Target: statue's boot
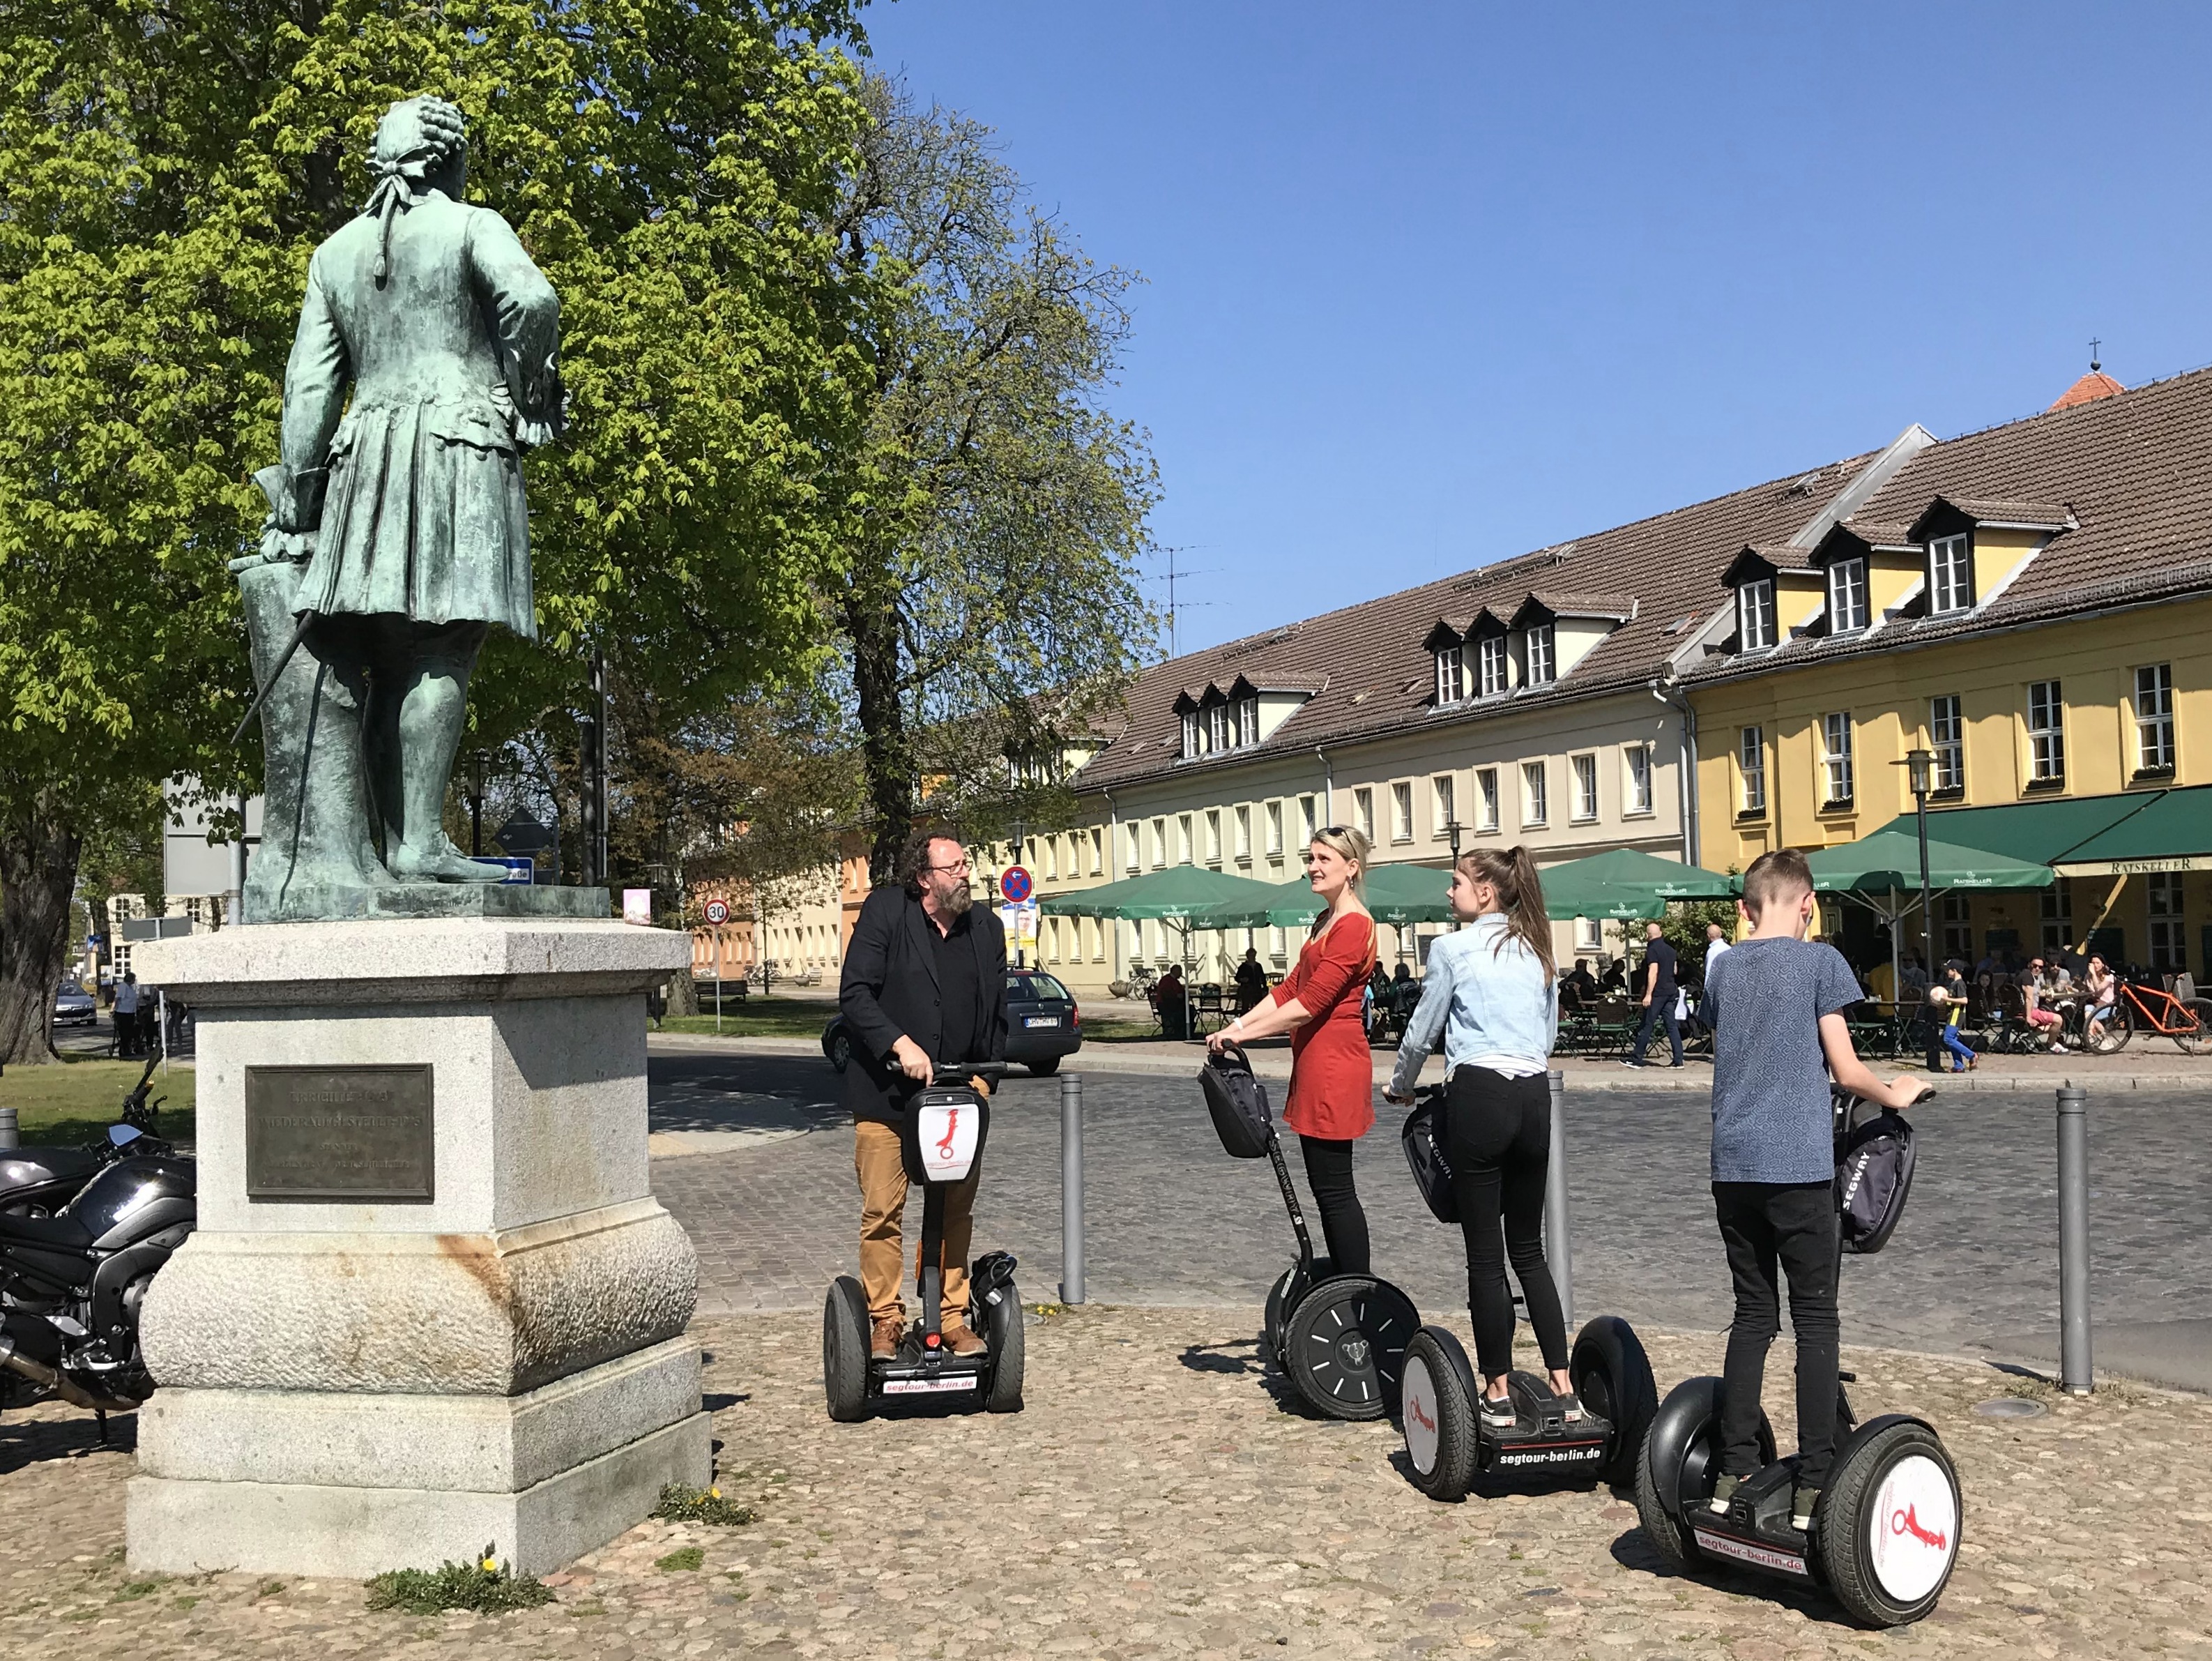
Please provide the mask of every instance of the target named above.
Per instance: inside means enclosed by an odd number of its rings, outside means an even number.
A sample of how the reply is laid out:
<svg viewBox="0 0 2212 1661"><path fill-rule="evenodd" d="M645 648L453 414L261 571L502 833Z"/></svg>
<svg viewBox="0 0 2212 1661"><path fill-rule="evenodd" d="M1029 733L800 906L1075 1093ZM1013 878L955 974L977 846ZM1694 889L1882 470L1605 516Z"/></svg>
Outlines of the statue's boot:
<svg viewBox="0 0 2212 1661"><path fill-rule="evenodd" d="M507 867L473 859L460 851L442 831L434 833L433 845L427 849L415 848L403 843L393 847L386 863L392 874L404 881L430 880L469 883L499 883L507 879Z"/></svg>

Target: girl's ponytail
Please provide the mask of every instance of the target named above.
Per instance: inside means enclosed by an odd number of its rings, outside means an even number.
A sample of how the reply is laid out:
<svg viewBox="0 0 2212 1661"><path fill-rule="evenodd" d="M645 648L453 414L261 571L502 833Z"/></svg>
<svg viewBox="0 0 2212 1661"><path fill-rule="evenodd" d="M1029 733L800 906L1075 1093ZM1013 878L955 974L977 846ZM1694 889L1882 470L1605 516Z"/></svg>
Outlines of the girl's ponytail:
<svg viewBox="0 0 2212 1661"><path fill-rule="evenodd" d="M1519 939L1540 962L1547 982L1556 980L1557 970L1549 917L1543 901L1540 873L1526 848L1518 845L1504 853L1486 848L1463 854L1458 866L1471 878L1493 885L1507 921L1506 934L1499 938L1496 950L1502 952L1505 938Z"/></svg>

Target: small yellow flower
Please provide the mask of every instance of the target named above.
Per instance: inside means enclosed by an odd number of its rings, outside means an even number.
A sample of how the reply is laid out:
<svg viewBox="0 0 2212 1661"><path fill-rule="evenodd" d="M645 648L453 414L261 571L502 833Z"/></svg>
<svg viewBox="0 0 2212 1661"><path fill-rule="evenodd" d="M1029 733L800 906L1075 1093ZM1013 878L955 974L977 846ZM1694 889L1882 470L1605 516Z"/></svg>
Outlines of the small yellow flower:
<svg viewBox="0 0 2212 1661"><path fill-rule="evenodd" d="M721 1498L720 1492L718 1486L709 1488L709 1497L717 1500Z"/></svg>
<svg viewBox="0 0 2212 1661"><path fill-rule="evenodd" d="M496 1562L494 1558L488 1556L482 1561L480 1567L482 1572L489 1574L496 1573Z"/></svg>

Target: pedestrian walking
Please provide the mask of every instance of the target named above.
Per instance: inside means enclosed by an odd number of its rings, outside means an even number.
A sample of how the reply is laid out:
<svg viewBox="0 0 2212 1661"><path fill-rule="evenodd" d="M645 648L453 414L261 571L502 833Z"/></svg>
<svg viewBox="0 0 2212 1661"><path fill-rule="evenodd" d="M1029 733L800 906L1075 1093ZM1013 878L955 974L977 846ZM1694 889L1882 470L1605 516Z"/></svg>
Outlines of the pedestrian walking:
<svg viewBox="0 0 2212 1661"><path fill-rule="evenodd" d="M1330 826L1316 831L1309 848L1309 885L1325 906L1291 972L1262 1004L1208 1037L1212 1051L1287 1031L1292 1033L1292 1074L1284 1121L1297 1135L1334 1269L1340 1274L1367 1275L1370 1269L1370 1233L1353 1179L1352 1146L1374 1123L1372 1073L1362 1010L1368 977L1376 960L1376 931L1360 893L1370 843L1358 828Z"/></svg>
<svg viewBox="0 0 2212 1661"><path fill-rule="evenodd" d="M116 987L113 1009L116 1049L118 1056L134 1059L142 1052L138 1016L141 995L133 972L126 971Z"/></svg>
<svg viewBox="0 0 2212 1661"><path fill-rule="evenodd" d="M1671 1066L1678 1069L1684 1065L1683 1045L1677 1004L1678 959L1674 949L1663 940L1662 925L1655 921L1647 923L1647 945L1640 1001L1644 1012L1632 1055L1622 1064L1639 1068L1646 1065L1644 1054L1657 1025L1663 1024L1671 1045Z"/></svg>

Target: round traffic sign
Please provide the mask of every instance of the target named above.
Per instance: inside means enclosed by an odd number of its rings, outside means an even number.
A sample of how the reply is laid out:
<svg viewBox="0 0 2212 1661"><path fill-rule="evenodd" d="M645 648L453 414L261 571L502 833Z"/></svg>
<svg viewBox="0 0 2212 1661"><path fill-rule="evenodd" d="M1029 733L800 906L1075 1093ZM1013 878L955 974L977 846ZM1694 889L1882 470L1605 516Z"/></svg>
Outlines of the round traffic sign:
<svg viewBox="0 0 2212 1661"><path fill-rule="evenodd" d="M1030 873L1024 867L1016 865L1006 867L1000 877L1000 889L1002 898L1007 903L1019 904L1027 903L1033 894L1034 885Z"/></svg>
<svg viewBox="0 0 2212 1661"><path fill-rule="evenodd" d="M706 922L710 925L718 927L726 923L730 920L731 910L727 903L720 899L708 901L703 909Z"/></svg>

